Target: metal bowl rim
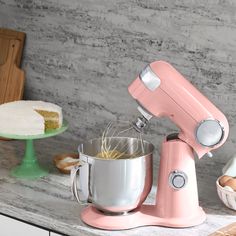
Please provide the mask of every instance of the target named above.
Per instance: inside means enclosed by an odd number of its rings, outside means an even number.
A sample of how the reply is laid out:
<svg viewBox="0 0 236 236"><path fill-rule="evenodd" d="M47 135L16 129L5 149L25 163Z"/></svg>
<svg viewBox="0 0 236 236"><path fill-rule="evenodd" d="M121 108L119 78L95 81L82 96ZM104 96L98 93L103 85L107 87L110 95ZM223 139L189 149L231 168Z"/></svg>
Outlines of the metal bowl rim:
<svg viewBox="0 0 236 236"><path fill-rule="evenodd" d="M151 151L144 155L135 157L133 158L116 159L105 159L93 156L88 155L83 153L82 154L87 157L90 158L97 160L106 161L117 161L134 160L140 158L146 157L152 155L155 148L153 144L151 142L144 140L143 141L143 142L151 146ZM83 143L79 144L78 149L79 154L81 153L79 148L82 144L83 145L90 143L90 145L92 141L97 140L101 140L101 138L95 138L91 139ZM124 138L122 139L132 139L139 140L138 138L128 137L109 137L111 138L120 139Z"/></svg>

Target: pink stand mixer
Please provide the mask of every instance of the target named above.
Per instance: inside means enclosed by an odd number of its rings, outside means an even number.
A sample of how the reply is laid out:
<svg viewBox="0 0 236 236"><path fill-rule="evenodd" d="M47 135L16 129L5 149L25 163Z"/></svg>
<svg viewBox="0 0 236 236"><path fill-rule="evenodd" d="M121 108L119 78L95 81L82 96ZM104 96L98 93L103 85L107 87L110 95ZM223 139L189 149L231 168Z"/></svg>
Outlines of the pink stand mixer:
<svg viewBox="0 0 236 236"><path fill-rule="evenodd" d="M130 94L138 103L138 109L142 115L134 123L134 128L140 131L148 122L153 116L158 117L168 117L177 125L180 130L179 134L172 134L167 136L162 144L159 173L157 186L156 201L154 205L142 205L137 209L125 215L109 215L105 214L91 206L85 208L82 212L81 217L84 222L93 227L110 230L118 230L131 228L148 225L155 225L173 227L188 227L200 224L205 220L206 216L203 210L199 205L194 156L194 151L200 159L205 154L212 156L211 151L221 146L226 140L229 132L229 128L227 120L223 113L217 108L175 69L169 63L162 61L156 61L147 66L133 82L128 89Z"/></svg>

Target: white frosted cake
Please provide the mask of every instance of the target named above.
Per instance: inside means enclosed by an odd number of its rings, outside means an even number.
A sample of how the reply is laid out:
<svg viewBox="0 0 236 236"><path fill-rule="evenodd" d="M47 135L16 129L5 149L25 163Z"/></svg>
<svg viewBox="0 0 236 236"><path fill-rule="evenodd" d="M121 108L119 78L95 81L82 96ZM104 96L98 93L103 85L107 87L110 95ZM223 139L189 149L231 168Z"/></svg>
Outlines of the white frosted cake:
<svg viewBox="0 0 236 236"><path fill-rule="evenodd" d="M27 135L35 135L44 134L46 130L51 129L56 129L61 127L63 119L62 113L62 109L57 105L51 103L40 101L29 101L21 100L0 105L0 133L4 134Z"/></svg>

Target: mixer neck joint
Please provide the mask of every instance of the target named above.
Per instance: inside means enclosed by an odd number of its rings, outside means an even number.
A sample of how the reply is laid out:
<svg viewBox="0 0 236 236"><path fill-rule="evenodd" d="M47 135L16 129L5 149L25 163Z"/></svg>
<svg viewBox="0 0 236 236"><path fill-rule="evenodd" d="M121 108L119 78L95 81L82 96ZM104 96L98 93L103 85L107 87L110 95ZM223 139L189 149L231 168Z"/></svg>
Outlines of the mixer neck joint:
<svg viewBox="0 0 236 236"><path fill-rule="evenodd" d="M142 132L144 127L147 125L148 121L143 115L141 118L141 116L137 118L136 121L133 122L132 125L133 123L133 127L137 132L141 133Z"/></svg>

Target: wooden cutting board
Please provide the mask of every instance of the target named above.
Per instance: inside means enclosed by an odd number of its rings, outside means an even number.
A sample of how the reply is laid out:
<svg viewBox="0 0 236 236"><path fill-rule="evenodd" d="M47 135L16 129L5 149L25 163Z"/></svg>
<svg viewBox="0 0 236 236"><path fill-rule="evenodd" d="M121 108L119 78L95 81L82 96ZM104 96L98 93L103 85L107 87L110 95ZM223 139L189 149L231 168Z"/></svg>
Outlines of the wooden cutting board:
<svg viewBox="0 0 236 236"><path fill-rule="evenodd" d="M11 40L10 40L8 52L7 56L6 61L3 65L0 66L0 104L1 104L22 99L25 79L24 71L18 68L17 64L17 59L18 53L20 49L20 41L18 40L13 39Z"/></svg>
<svg viewBox="0 0 236 236"><path fill-rule="evenodd" d="M222 228L211 234L208 236L236 236L236 223L231 223L233 224L227 225L228 226Z"/></svg>
<svg viewBox="0 0 236 236"><path fill-rule="evenodd" d="M15 39L19 40L20 44L19 51L18 49L18 54L16 60L16 65L19 66L20 66L21 62L21 59L24 45L25 39L26 34L22 32L12 30L3 28L0 28L0 65L4 64L6 62L7 58L9 52L10 40Z"/></svg>

